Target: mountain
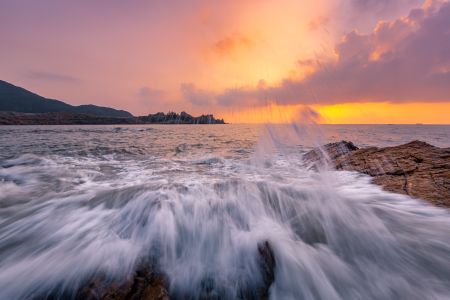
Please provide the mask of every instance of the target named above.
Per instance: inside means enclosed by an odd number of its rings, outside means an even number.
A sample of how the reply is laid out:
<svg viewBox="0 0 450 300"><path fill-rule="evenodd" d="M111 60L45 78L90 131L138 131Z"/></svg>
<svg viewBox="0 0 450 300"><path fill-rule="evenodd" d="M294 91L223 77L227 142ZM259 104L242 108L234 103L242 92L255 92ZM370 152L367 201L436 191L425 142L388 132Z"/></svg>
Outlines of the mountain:
<svg viewBox="0 0 450 300"><path fill-rule="evenodd" d="M68 113L92 115L98 116L111 117L128 118L133 117L131 113L123 110L117 110L112 108L93 105L87 105L73 106L58 100L45 98L27 90L4 81L0 80L0 111L5 111L27 113L56 113L61 112Z"/></svg>

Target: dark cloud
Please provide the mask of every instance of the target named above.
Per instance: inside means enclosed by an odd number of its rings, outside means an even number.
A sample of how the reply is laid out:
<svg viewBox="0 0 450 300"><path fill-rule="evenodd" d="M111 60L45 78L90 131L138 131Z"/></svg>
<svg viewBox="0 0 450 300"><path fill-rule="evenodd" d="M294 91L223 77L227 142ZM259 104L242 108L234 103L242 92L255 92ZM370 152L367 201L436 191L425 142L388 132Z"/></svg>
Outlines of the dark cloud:
<svg viewBox="0 0 450 300"><path fill-rule="evenodd" d="M359 11L364 12L381 13L392 12L399 9L399 8L407 6L416 5L424 1L416 0L350 0L353 6Z"/></svg>
<svg viewBox="0 0 450 300"><path fill-rule="evenodd" d="M25 74L26 78L30 79L46 81L50 81L64 83L78 83L82 81L78 78L67 75L43 71L30 71Z"/></svg>
<svg viewBox="0 0 450 300"><path fill-rule="evenodd" d="M435 102L450 101L450 2L443 2L437 7L432 5L412 10L408 17L398 19L391 22L382 22L369 34L361 34L354 31L347 34L336 47L337 61L325 64L319 69L301 81L288 79L284 80L280 85L271 87L261 86L250 88L230 89L217 96L220 105L264 104L269 100L279 103L330 103L363 101L424 102Z"/></svg>
<svg viewBox="0 0 450 300"><path fill-rule="evenodd" d="M335 0L330 3L334 3L334 8L329 13L330 20L336 21L327 26L331 30L335 29L342 34L349 30L356 29L362 32L367 33L381 20L393 21L401 16L406 16L411 9L418 7L426 0Z"/></svg>

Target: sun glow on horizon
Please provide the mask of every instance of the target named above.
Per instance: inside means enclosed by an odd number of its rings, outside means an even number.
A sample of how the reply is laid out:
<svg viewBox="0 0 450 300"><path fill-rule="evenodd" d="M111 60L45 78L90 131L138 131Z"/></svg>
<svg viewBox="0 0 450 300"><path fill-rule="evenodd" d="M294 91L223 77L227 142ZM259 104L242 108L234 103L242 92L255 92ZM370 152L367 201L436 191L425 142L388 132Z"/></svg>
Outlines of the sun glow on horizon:
<svg viewBox="0 0 450 300"><path fill-rule="evenodd" d="M435 124L450 124L450 103L404 103L400 104L385 102L364 102L360 103L348 103L328 105L314 105L308 106L320 115L320 123L327 124ZM286 105L270 104L266 106L249 108L236 111L219 113L228 123L248 123L253 124L272 123L276 124L289 123L298 119L299 111L306 107L305 105Z"/></svg>

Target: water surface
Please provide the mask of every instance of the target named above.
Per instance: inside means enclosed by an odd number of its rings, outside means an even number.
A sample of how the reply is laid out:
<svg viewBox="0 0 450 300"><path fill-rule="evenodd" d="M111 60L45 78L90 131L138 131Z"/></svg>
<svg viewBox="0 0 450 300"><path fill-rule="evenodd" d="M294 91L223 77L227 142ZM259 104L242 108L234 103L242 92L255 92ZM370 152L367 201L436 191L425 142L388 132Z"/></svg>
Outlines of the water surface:
<svg viewBox="0 0 450 300"><path fill-rule="evenodd" d="M447 299L450 294L450 214L447 209L434 207L423 201L383 191L364 175L327 169L316 172L303 162L302 154L318 144L342 139L351 140L358 146L391 146L417 139L439 146L450 146L450 126L398 125L357 126L339 125L308 128L300 126L288 127L276 126L267 128L250 125L154 126L2 126L0 132L0 299L32 299L50 295L66 299L92 278L105 277L112 281L121 281L133 272L143 260L152 260L155 268L168 275L172 299L197 299L202 298L239 299L241 290L255 290L263 284L259 263L258 244L269 240L276 259L275 281L270 290L270 299Z"/></svg>

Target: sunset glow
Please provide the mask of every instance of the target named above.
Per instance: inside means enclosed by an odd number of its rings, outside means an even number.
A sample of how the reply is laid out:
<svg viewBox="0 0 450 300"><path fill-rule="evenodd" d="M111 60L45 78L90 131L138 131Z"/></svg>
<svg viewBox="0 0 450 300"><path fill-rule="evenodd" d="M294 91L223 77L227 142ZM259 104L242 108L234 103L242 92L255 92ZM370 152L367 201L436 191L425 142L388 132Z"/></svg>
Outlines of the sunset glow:
<svg viewBox="0 0 450 300"><path fill-rule="evenodd" d="M449 299L450 243L450 0L17 0L0 0L0 300L48 299L57 300L186 300L301 300Z"/></svg>
<svg viewBox="0 0 450 300"><path fill-rule="evenodd" d="M447 124L449 121L450 103L419 103L401 104L369 102L370 103L348 103L332 105L312 105L311 108L318 113L320 117L317 123L326 124L415 124L419 123L424 124ZM266 106L230 112L226 112L221 114L225 119L231 123L274 123L278 124L287 123L298 120L298 113L305 105L281 105L271 104Z"/></svg>
<svg viewBox="0 0 450 300"><path fill-rule="evenodd" d="M400 0L391 2L332 0L309 1L301 0L230 1L212 2L203 0L185 1L172 0L163 2L139 0L130 5L118 0L108 1L62 3L49 0L37 1L7 1L0 3L0 54L3 58L0 78L50 98L59 99L75 105L92 103L126 110L137 116L162 111L188 111L193 114L212 113L232 123L284 122L291 119L295 109L304 105L314 107L328 123L450 123L449 105L450 101L450 73L449 36L450 4L446 1Z"/></svg>
<svg viewBox="0 0 450 300"><path fill-rule="evenodd" d="M328 106L317 107L317 110L323 118L324 123L331 124L415 124L419 123L426 124L445 124L449 123L450 103L411 103L407 104L377 103L361 103L339 104Z"/></svg>

